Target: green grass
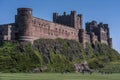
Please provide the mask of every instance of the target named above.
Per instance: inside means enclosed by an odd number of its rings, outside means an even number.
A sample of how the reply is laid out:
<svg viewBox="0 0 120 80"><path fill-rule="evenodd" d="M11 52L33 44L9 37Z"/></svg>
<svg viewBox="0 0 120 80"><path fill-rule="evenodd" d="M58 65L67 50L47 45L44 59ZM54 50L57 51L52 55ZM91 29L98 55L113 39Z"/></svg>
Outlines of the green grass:
<svg viewBox="0 0 120 80"><path fill-rule="evenodd" d="M86 74L82 75L84 74L74 73L65 74L55 73L41 73L37 74L36 72L36 74L30 73L29 74L25 73L0 73L0 80L120 80L120 74L107 74L101 75L103 74L97 74L99 73L95 74L95 73L91 75L90 74Z"/></svg>

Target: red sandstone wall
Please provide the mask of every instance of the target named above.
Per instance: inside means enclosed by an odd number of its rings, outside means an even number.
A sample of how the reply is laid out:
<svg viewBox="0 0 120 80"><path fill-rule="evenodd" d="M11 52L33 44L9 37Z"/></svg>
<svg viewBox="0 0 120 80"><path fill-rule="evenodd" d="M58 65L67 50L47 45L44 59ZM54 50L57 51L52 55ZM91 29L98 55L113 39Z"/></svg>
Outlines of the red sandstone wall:
<svg viewBox="0 0 120 80"><path fill-rule="evenodd" d="M45 39L49 38L52 39L58 38L67 39L72 40L70 39L75 40L79 41L78 40L78 30L77 30L73 28L71 28L67 26L62 25L48 21L41 19L33 17L32 23L33 23L31 27L32 28L30 28L32 33L29 34L32 36L34 36L34 39L44 38Z"/></svg>

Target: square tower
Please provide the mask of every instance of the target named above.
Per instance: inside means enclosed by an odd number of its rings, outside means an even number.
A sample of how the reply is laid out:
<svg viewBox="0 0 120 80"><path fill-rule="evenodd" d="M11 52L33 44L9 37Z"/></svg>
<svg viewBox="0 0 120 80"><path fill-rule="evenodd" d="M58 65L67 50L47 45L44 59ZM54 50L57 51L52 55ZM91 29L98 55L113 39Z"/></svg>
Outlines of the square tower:
<svg viewBox="0 0 120 80"><path fill-rule="evenodd" d="M63 13L63 15L59 15L58 13L53 13L53 22L64 25L77 29L82 29L82 15L80 14L76 15L76 11L71 11L71 13L67 15L66 16L66 12Z"/></svg>

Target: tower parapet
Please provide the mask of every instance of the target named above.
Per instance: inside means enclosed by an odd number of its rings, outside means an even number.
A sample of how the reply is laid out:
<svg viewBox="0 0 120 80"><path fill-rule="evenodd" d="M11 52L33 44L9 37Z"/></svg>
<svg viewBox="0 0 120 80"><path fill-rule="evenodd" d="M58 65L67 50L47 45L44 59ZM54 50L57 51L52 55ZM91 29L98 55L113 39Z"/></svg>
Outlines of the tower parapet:
<svg viewBox="0 0 120 80"><path fill-rule="evenodd" d="M20 15L29 15L27 16L32 15L32 9L30 8L18 8L17 10L17 14Z"/></svg>

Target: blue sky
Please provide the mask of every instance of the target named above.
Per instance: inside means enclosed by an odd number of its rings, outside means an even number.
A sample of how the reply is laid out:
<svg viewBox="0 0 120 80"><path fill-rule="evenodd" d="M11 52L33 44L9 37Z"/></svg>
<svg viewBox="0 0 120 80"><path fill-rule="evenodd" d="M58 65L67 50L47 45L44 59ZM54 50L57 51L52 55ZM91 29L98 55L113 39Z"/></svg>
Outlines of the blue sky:
<svg viewBox="0 0 120 80"><path fill-rule="evenodd" d="M52 21L52 14L53 12L57 12L61 14L65 11L68 13L70 13L71 10L76 10L78 14L79 13L83 14L83 27L85 26L85 22L89 22L93 20L96 20L97 22L101 22L109 24L109 25L111 36L113 39L113 48L120 52L120 0L0 0L0 24L10 23L14 22L14 17L16 13L16 9L20 7L29 7L33 9L33 15L37 17Z"/></svg>

